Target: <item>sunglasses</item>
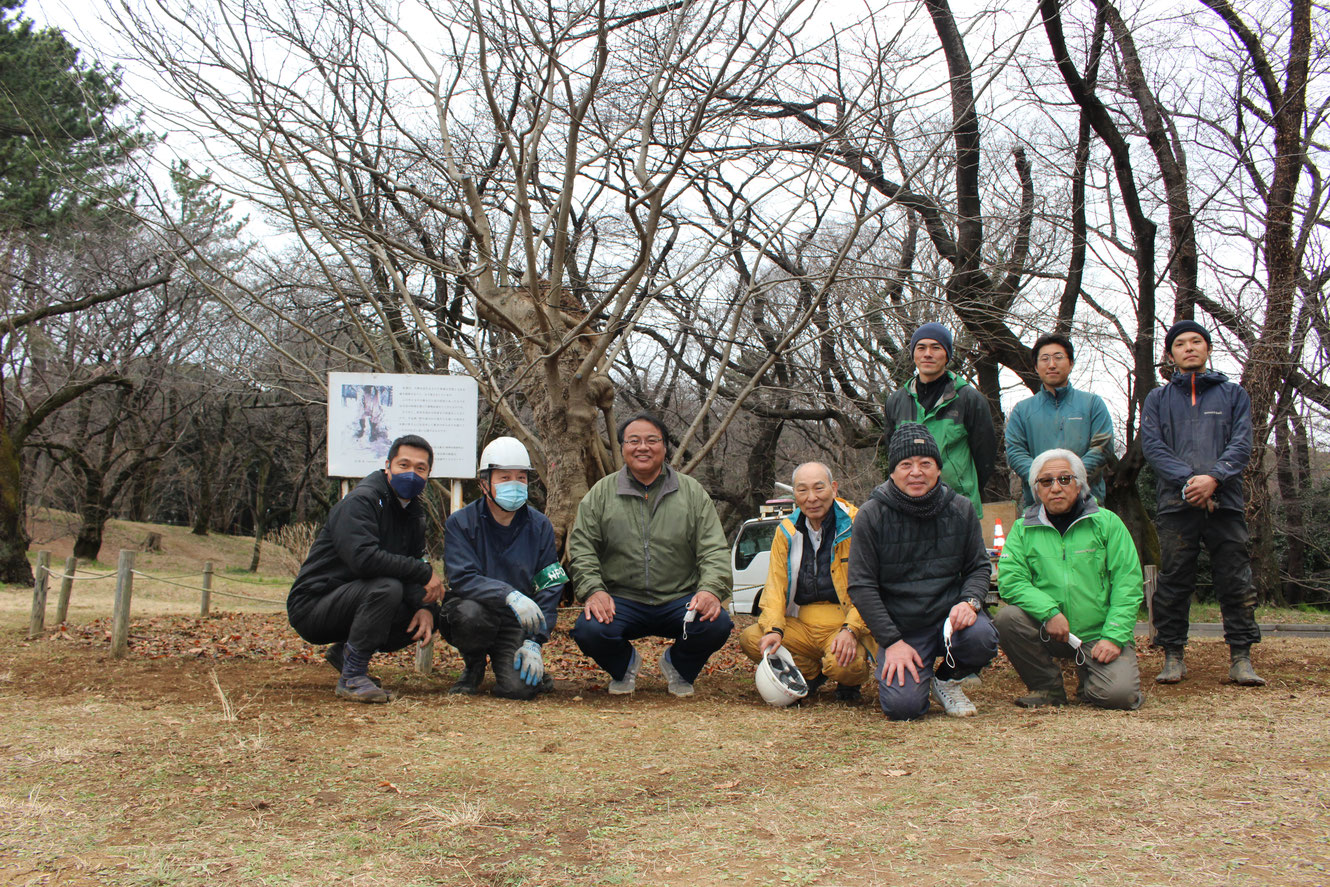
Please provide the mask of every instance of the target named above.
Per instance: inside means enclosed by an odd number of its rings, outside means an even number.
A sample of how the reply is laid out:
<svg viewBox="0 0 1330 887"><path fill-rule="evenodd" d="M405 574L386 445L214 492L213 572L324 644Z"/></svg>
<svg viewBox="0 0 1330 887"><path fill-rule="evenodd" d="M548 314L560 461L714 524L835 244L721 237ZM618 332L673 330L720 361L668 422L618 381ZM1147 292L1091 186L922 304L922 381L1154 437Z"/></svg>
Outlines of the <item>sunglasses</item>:
<svg viewBox="0 0 1330 887"><path fill-rule="evenodd" d="M1067 487L1078 482L1074 475L1067 474L1063 474L1055 477L1040 477L1036 479L1036 483L1040 486L1046 489L1051 488L1055 482L1062 487Z"/></svg>

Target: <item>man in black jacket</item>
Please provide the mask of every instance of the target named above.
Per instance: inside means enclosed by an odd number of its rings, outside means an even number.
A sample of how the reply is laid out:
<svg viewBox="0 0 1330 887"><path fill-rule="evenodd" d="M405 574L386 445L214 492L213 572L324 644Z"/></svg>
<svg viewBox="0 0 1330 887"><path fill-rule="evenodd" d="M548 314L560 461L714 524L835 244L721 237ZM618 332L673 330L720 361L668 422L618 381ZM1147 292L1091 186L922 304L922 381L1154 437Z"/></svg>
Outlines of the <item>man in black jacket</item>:
<svg viewBox="0 0 1330 887"><path fill-rule="evenodd" d="M290 624L304 640L314 644L333 644L324 656L340 673L335 692L340 697L366 703L389 702L389 695L368 674L368 664L373 653L397 651L414 641L427 641L432 635L439 615L437 603L444 594L442 580L425 558L425 516L417 497L424 491L434 458L430 444L418 435L408 435L393 441L384 470L369 475L333 507L288 595L287 607Z"/></svg>
<svg viewBox="0 0 1330 887"><path fill-rule="evenodd" d="M1142 450L1155 472L1157 484L1157 523L1161 552L1161 567L1152 607L1156 644L1165 650L1165 663L1155 681L1168 684L1180 682L1187 673L1182 655L1188 637L1190 600L1194 591L1199 550L1203 542L1210 552L1215 594L1221 609L1225 637L1231 652L1230 679L1243 686L1259 686L1266 683L1252 668L1250 648L1261 639L1254 613L1257 598L1252 582L1242 476L1251 455L1253 438L1250 399L1244 389L1214 370L1207 370L1211 344L1210 333L1193 319L1174 323L1165 337L1165 350L1177 370L1168 384L1150 391L1144 403L1141 421Z"/></svg>
<svg viewBox="0 0 1330 887"><path fill-rule="evenodd" d="M978 518L970 501L940 482L940 454L936 443L923 424L907 423L898 426L890 442L887 479L860 509L854 525L849 557L849 596L880 646L879 702L883 712L894 721L920 718L928 711L931 694L950 716L972 716L976 710L961 690L960 678L986 666L998 652L998 633L983 608L991 572ZM938 655L945 658L935 677L934 664Z"/></svg>

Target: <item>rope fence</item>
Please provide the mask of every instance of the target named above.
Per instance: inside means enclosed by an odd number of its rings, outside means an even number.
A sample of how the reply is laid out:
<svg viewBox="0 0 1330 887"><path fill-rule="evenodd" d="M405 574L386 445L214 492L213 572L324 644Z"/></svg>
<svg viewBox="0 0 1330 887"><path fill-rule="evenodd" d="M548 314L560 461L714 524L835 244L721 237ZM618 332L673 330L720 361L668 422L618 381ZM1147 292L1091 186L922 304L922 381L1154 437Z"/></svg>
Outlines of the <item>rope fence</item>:
<svg viewBox="0 0 1330 887"><path fill-rule="evenodd" d="M240 584L259 585L264 583L215 575L212 561L205 562L200 586L177 581L193 576L159 577L134 569L135 550L120 550L116 572L90 576L76 576L78 559L72 556L66 559L55 615L57 624L63 624L67 619L69 603L74 583L115 577L116 583L112 614L111 653L114 658L124 658L128 653L129 628L134 576L181 588L200 592L200 618L209 616L212 596L216 595L281 606L286 601L214 589L213 582L215 578ZM44 634L48 584L51 574L51 553L47 550L38 554L35 572L32 608L28 639ZM415 667L420 673L429 674L433 669L434 643L432 637L427 643L417 645Z"/></svg>
<svg viewBox="0 0 1330 887"><path fill-rule="evenodd" d="M78 558L67 557L62 575L55 613L56 624L67 622L69 604L75 582L103 580L114 577L116 581L113 607L111 648L113 657L123 658L128 652L129 617L135 576L200 593L200 617L210 616L212 595L217 595L249 601L282 606L286 601L212 588L215 577L244 584L258 585L264 583L215 576L213 562L204 562L201 584L196 585L178 581L198 574L168 577L159 577L134 569L134 550L120 550L117 570L109 573L77 576ZM44 634L49 580L52 575L50 551L39 551L34 575L33 597L28 639Z"/></svg>

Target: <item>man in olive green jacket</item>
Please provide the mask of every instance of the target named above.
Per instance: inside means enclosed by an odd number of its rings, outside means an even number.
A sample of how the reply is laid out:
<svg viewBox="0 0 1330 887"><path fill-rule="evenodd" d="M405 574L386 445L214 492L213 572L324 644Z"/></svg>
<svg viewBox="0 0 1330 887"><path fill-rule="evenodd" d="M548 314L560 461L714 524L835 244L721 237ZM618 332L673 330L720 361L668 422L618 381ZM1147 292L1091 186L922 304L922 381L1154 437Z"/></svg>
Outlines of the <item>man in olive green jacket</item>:
<svg viewBox="0 0 1330 887"><path fill-rule="evenodd" d="M582 500L567 544L576 599L585 606L571 634L581 650L611 675L610 694L633 693L642 659L630 642L649 635L675 639L658 663L673 696L693 696L693 683L710 656L725 644L733 624L723 605L733 590L727 543L713 503L698 481L664 466L669 441L662 421L646 412L628 419L617 429L626 467L596 483Z"/></svg>
<svg viewBox="0 0 1330 887"><path fill-rule="evenodd" d="M1090 494L1083 461L1069 450L1053 449L1040 454L1032 463L1028 481L1041 502L1027 510L1007 537L998 571L999 594L1006 604L995 617L1001 646L1032 694L1015 701L1022 706L1063 705L1067 699L1056 657L1076 659L1080 681L1078 695L1084 702L1104 708L1135 709L1142 703L1133 633L1143 596L1142 572L1135 545L1126 527L1116 515L1098 506Z"/></svg>

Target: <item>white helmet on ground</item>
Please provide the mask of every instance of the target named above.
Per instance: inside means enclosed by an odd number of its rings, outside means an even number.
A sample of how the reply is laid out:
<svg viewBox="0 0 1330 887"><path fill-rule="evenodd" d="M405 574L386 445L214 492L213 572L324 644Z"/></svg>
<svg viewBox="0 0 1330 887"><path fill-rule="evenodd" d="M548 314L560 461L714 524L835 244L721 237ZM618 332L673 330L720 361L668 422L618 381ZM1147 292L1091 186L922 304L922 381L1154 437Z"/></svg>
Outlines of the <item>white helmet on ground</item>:
<svg viewBox="0 0 1330 887"><path fill-rule="evenodd" d="M807 682L795 664L792 656L785 647L781 646L773 653L763 656L756 669L755 680L760 694L767 703L779 707L787 707L807 696L809 689Z"/></svg>
<svg viewBox="0 0 1330 887"><path fill-rule="evenodd" d="M493 439L483 450L478 463L477 474L497 469L532 470L528 452L524 445L517 438L506 436Z"/></svg>

